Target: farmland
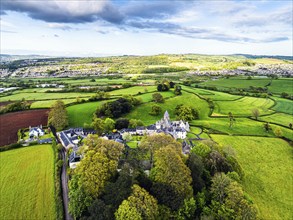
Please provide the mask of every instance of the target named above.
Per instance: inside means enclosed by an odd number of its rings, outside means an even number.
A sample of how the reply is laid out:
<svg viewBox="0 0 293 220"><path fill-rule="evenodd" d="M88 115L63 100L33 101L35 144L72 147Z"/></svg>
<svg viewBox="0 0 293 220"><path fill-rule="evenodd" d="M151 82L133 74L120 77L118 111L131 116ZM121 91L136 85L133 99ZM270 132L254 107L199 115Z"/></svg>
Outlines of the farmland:
<svg viewBox="0 0 293 220"><path fill-rule="evenodd" d="M260 217L263 219L291 219L293 208L293 199L291 195L293 194L292 180L292 174L293 170L292 165L292 148L289 144L282 140L273 138L252 137L242 136L243 137L235 136L236 137L217 135L212 135L213 139L224 146L230 146L235 149L240 162L245 172L245 176L243 181L244 189L257 205L260 212Z"/></svg>
<svg viewBox="0 0 293 220"><path fill-rule="evenodd" d="M209 139L213 140L223 146L231 146L237 151L238 159L245 172L245 176L241 183L247 196L253 201L258 208L261 219L290 219L292 211L292 198L287 196L292 194L292 187L285 183L293 180L290 176L292 172L292 148L290 144L293 139L293 131L288 124L293 123L292 79L287 76L251 75L253 71L252 61L241 56L207 56L191 55L163 55L151 57L124 57L88 58L72 60L62 60L59 64L43 67L48 69L71 64L68 68L69 76L64 76L62 72L56 72L56 76L35 78L21 78L13 77L26 72L23 68L12 77L0 79L2 87L18 87L16 90L0 93L0 107L4 108L17 101L30 103L31 110L0 114L0 146L16 143L18 129L42 124L47 126L47 115L52 105L58 100L62 100L65 104L69 124L65 129L76 127L90 126L96 109L105 103L114 101L122 97L132 96L139 99L142 103L131 103L128 111L123 111L118 117L130 119L140 119L146 126L153 124L162 118L165 111L169 113L171 120L176 120L175 109L178 104L197 110L199 118L189 121L190 131L187 136L196 145ZM0 153L1 159L0 163L4 174L0 176L5 201L0 200L4 206L0 208L0 215L5 218L21 219L24 215L29 219L55 219L55 204L51 200L54 193L51 188L53 172L50 168L53 162L51 148L46 145L18 149ZM220 71L232 70L243 65L248 68L244 75L227 75ZM133 140L129 142L129 147L136 149L141 141L141 137L134 136ZM164 102L158 103L153 100L153 94L158 92L165 98ZM274 59L259 59L256 63L275 63L282 64ZM150 114L154 105L159 106L162 111L158 114ZM21 197L18 202L12 191L11 187L15 188ZM180 86L182 94L170 86L172 82L175 86ZM256 118L252 113L253 109L258 109L259 113ZM96 75L86 71L91 69L100 73ZM40 88L42 82L52 88ZM167 86L167 91L163 91L158 85ZM51 204L49 209L44 209L43 204ZM81 76L75 77L75 71L80 71ZM106 117L112 113L101 115L103 121ZM7 179L13 182L12 186L7 185ZM17 210L13 216L9 216L13 209ZM37 167L47 171L41 174ZM40 66L28 67L37 70ZM20 182L27 183L24 188ZM120 107L116 101L118 113ZM229 111L234 116L229 118ZM28 177L32 181L28 185ZM25 194L32 191L30 195ZM33 206L35 210L31 211Z"/></svg>
<svg viewBox="0 0 293 220"><path fill-rule="evenodd" d="M17 135L17 131L22 128L27 128L31 126L47 125L47 116L48 112L47 108L42 110L33 110L18 112L9 113L2 115L0 115L0 125L1 123L0 130L1 135L0 142L0 146L1 146L16 142L18 139Z"/></svg>
<svg viewBox="0 0 293 220"><path fill-rule="evenodd" d="M56 214L54 196L54 168L53 151L51 145L38 145L35 146L12 150L0 153L0 163L1 167L0 174L0 190L1 194L0 201L1 204L0 209L0 213L1 219L56 219Z"/></svg>

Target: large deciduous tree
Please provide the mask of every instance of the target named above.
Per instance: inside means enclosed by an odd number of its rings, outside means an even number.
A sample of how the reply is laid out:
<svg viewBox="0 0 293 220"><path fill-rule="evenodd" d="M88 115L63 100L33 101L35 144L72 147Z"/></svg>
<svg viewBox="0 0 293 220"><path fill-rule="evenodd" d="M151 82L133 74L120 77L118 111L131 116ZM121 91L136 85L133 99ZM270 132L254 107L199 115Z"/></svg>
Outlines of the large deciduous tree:
<svg viewBox="0 0 293 220"><path fill-rule="evenodd" d="M49 113L48 118L48 125L54 126L57 130L61 130L65 128L68 124L68 118L66 109L63 101L59 101L58 99L53 105Z"/></svg>
<svg viewBox="0 0 293 220"><path fill-rule="evenodd" d="M164 97L159 93L153 93L152 96L153 101L159 103L163 103L164 101Z"/></svg>
<svg viewBox="0 0 293 220"><path fill-rule="evenodd" d="M154 220L157 218L158 214L158 207L157 200L146 191L146 190L135 184L132 188L132 194L125 200L122 203L119 207L115 214L116 220L133 219L145 219Z"/></svg>
<svg viewBox="0 0 293 220"><path fill-rule="evenodd" d="M150 176L153 181L158 183L162 183L170 186L181 196L185 198L190 198L193 194L193 190L191 184L192 183L191 172L187 166L185 165L180 156L173 147L169 145L169 146L160 149L155 152L154 160L155 158L154 166L151 170Z"/></svg>

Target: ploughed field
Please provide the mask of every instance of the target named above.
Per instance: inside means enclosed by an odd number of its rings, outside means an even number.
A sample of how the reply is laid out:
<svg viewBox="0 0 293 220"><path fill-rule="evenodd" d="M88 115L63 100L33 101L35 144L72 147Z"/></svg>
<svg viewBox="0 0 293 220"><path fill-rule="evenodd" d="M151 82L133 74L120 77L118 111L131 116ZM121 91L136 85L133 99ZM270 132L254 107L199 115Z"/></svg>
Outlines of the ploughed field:
<svg viewBox="0 0 293 220"><path fill-rule="evenodd" d="M0 146L1 146L17 142L18 138L17 133L19 129L23 128L27 128L30 126L32 126L47 125L48 109L41 109L37 110L32 110L16 112L3 114L4 115L0 115Z"/></svg>

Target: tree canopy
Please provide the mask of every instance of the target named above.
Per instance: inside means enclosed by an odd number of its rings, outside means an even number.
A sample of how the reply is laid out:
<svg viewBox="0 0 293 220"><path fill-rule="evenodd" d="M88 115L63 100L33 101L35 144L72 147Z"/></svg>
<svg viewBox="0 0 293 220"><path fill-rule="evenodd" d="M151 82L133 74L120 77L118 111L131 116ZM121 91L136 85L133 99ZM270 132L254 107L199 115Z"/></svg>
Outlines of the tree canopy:
<svg viewBox="0 0 293 220"><path fill-rule="evenodd" d="M67 126L68 126L68 118L66 109L63 101L58 100L53 104L48 116L48 125L54 126L56 129L57 130L59 131L63 129Z"/></svg>

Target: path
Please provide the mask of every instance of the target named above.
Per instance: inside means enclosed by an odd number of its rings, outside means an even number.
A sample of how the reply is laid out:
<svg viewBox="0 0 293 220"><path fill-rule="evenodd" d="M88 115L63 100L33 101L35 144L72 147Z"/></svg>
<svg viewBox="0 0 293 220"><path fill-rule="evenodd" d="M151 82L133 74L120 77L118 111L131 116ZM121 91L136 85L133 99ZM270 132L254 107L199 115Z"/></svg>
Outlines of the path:
<svg viewBox="0 0 293 220"><path fill-rule="evenodd" d="M68 194L68 179L66 171L66 162L67 164L66 157L66 149L62 148L61 152L62 160L64 161L63 164L61 172L61 178L62 192L63 204L64 210L64 214L65 220L73 220L73 219L69 213L68 208L69 201Z"/></svg>

